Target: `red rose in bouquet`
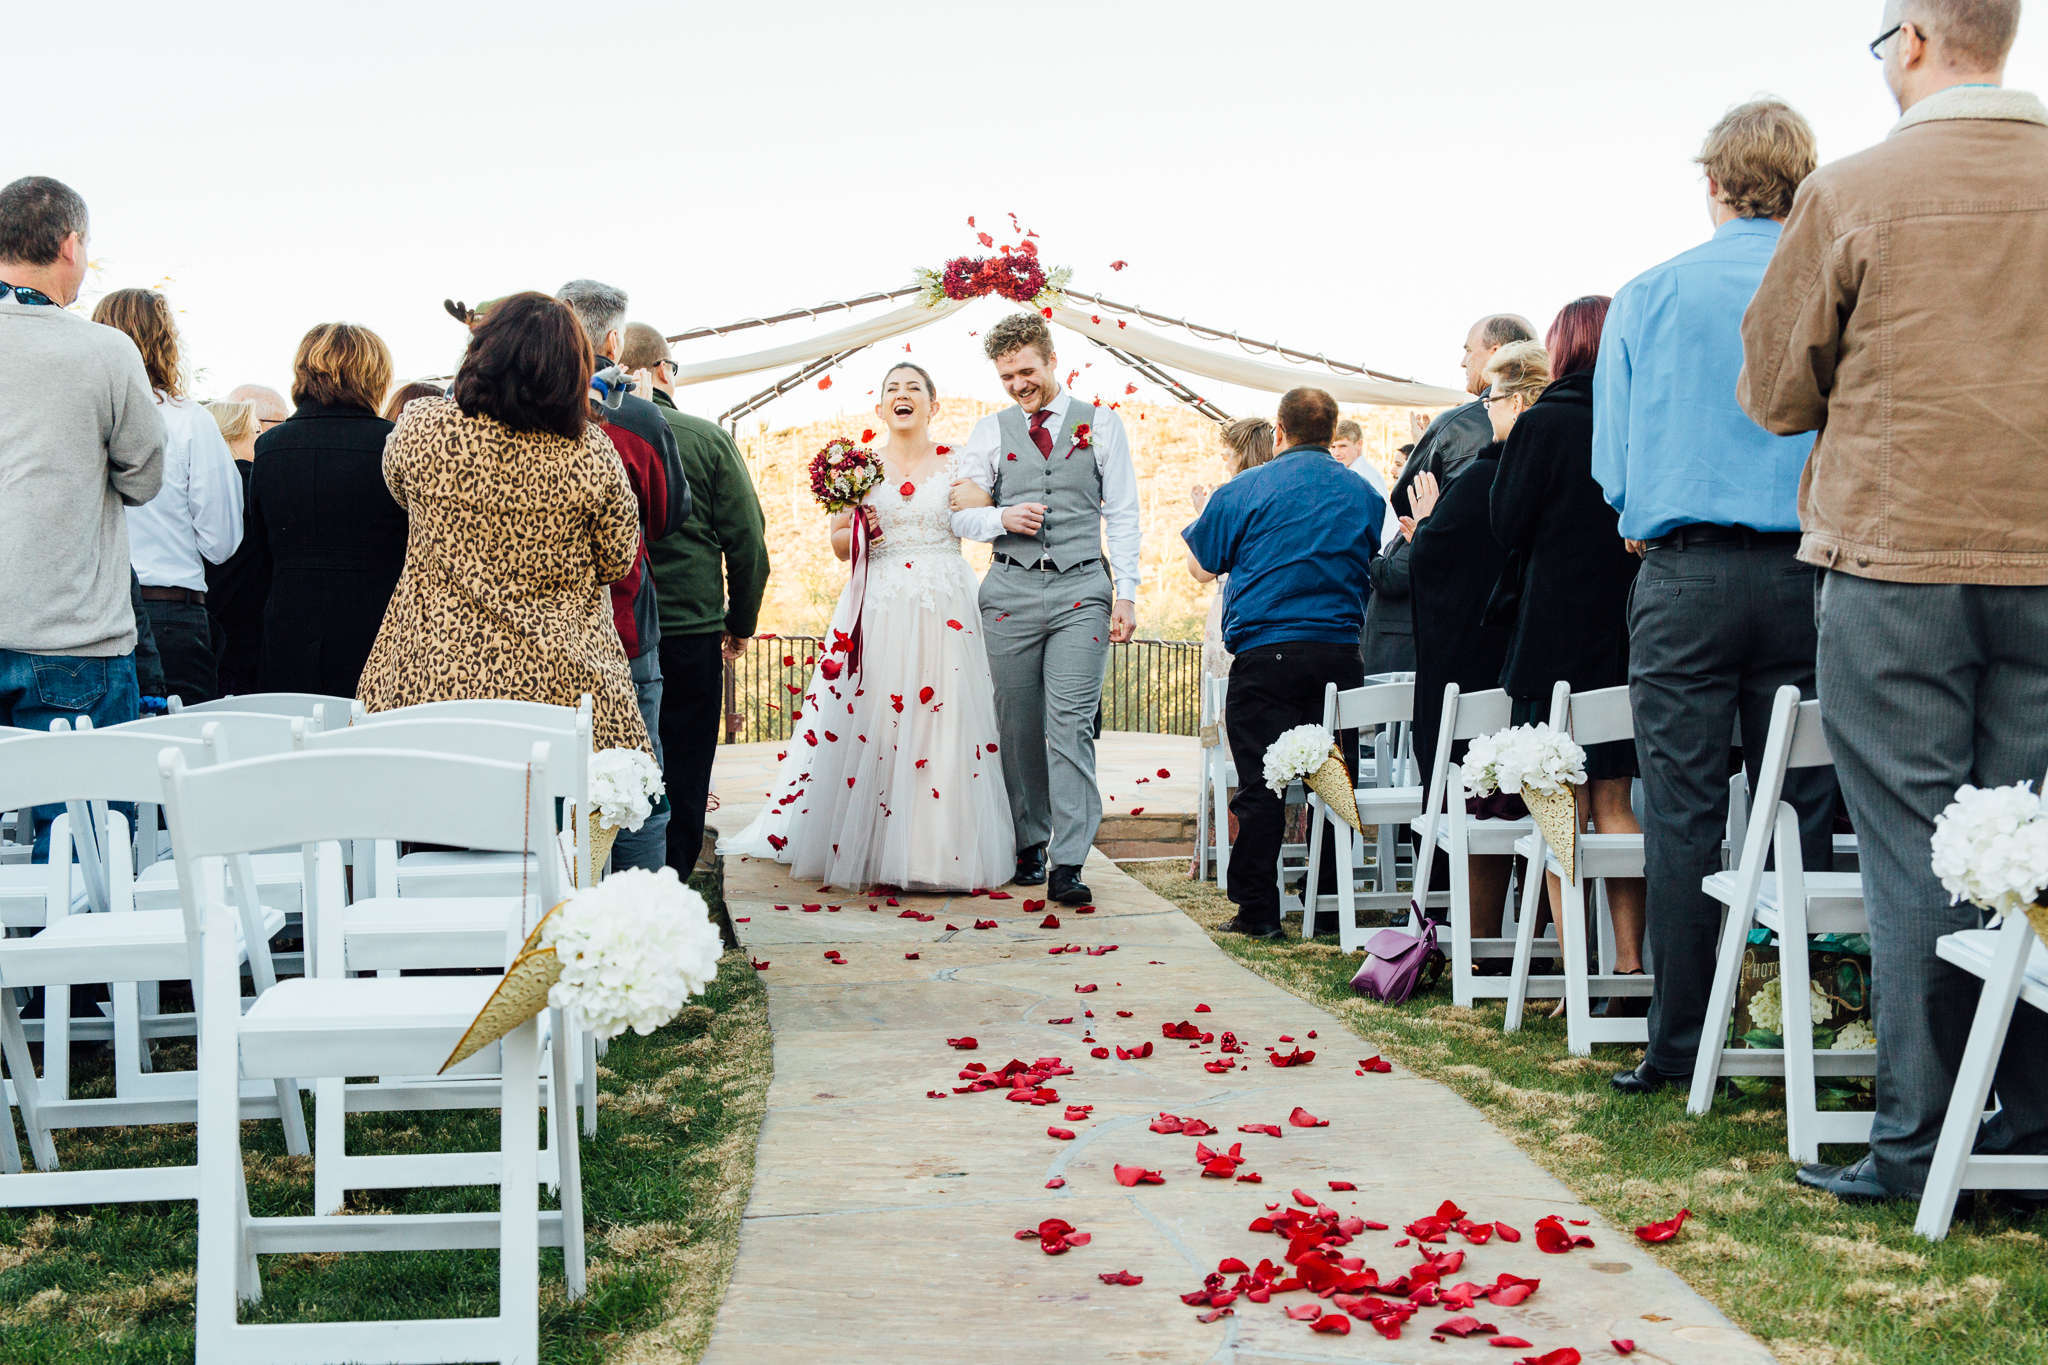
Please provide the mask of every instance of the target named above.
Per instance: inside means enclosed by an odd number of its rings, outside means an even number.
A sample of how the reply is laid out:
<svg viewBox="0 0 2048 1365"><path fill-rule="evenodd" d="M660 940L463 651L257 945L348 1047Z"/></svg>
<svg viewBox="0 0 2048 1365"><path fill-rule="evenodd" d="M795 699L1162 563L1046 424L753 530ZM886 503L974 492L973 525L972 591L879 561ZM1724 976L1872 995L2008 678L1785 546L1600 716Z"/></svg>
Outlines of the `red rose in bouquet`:
<svg viewBox="0 0 2048 1365"><path fill-rule="evenodd" d="M868 492L881 483L884 477L881 461L873 452L843 437L828 442L813 458L810 464L810 479L814 497L827 512L836 513L848 510L860 504Z"/></svg>

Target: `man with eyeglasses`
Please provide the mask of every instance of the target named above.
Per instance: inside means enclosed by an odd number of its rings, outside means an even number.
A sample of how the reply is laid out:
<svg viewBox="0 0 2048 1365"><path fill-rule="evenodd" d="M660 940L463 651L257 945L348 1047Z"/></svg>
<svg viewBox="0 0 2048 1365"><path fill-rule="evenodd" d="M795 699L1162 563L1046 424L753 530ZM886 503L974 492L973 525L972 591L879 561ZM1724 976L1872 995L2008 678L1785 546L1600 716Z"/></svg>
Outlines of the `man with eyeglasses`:
<svg viewBox="0 0 2048 1365"><path fill-rule="evenodd" d="M723 665L739 658L756 629L769 572L763 512L746 466L732 438L717 424L678 409L674 396L677 368L660 331L637 321L626 325L619 365L641 385L672 430L693 495L690 512L674 532L649 544L661 635L660 662L664 683L659 716L659 740L672 810L667 847L668 864L687 879L701 855L712 770L724 718Z"/></svg>
<svg viewBox="0 0 2048 1365"><path fill-rule="evenodd" d="M88 269L86 204L74 190L54 179L30 175L0 188L0 489L0 724L43 730L55 719L89 718L99 727L137 717L136 626L125 506L145 505L160 489L167 436L138 348L124 333L70 312Z"/></svg>
<svg viewBox="0 0 2048 1365"><path fill-rule="evenodd" d="M1937 958L1937 939L1981 924L1976 906L1953 903L1929 864L1932 822L1965 783L1986 787L2040 781L2048 753L2048 376L2033 362L2048 301L2048 108L2033 95L2000 87L2019 21L2019 0L1890 0L1874 50L1902 116L1881 144L1815 171L1802 188L1742 329L1747 362L1737 391L1747 412L1772 432L1820 432L1800 490L1801 562L1820 567L1818 679L1824 729L1855 829L1871 943L1878 1075L1870 1154L1849 1166L1806 1166L1798 1180L1847 1200L1918 1199L1927 1180L1981 989L1976 977ZM2048 1016L2025 1006L2014 1014L1995 1084L2000 1114L1980 1132L1979 1152L2048 1153Z"/></svg>

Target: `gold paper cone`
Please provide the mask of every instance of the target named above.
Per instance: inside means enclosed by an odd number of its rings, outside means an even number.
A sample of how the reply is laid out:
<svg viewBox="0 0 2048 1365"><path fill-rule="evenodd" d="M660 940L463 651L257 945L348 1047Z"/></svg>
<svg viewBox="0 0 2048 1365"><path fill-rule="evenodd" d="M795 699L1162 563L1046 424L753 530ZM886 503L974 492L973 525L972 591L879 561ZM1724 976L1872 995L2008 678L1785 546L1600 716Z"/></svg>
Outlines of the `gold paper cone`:
<svg viewBox="0 0 2048 1365"><path fill-rule="evenodd" d="M2048 906L2037 904L2031 904L2026 907L2025 913L2036 935L2044 944L2048 944Z"/></svg>
<svg viewBox="0 0 2048 1365"><path fill-rule="evenodd" d="M619 827L601 823L601 816L594 810L589 816L586 836L591 853L591 865L593 881L601 878L603 868L619 832ZM579 860L575 872L579 888L582 865Z"/></svg>
<svg viewBox="0 0 2048 1365"><path fill-rule="evenodd" d="M544 916L526 940L520 952L440 1070L441 1074L499 1039L546 1007L549 990L561 976L561 965L554 949L536 947L548 916Z"/></svg>
<svg viewBox="0 0 2048 1365"><path fill-rule="evenodd" d="M1548 847L1560 863L1564 880L1575 884L1575 838L1578 821L1574 788L1567 787L1564 792L1536 793L1525 790L1522 795Z"/></svg>
<svg viewBox="0 0 2048 1365"><path fill-rule="evenodd" d="M1354 791L1338 750L1333 746L1331 754L1316 771L1305 778L1306 786L1323 800L1324 804L1354 829L1362 831Z"/></svg>

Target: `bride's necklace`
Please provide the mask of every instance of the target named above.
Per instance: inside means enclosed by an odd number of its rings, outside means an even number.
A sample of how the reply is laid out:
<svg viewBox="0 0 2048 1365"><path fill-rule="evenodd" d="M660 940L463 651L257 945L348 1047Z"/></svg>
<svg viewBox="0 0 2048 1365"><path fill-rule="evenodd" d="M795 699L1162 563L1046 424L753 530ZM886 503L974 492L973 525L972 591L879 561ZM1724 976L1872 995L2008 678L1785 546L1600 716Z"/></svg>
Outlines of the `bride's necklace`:
<svg viewBox="0 0 2048 1365"><path fill-rule="evenodd" d="M916 480L906 479L900 486L898 490L900 496L907 500L913 497L917 490ZM943 445L935 445L933 455L937 457L943 457L950 453L950 447Z"/></svg>

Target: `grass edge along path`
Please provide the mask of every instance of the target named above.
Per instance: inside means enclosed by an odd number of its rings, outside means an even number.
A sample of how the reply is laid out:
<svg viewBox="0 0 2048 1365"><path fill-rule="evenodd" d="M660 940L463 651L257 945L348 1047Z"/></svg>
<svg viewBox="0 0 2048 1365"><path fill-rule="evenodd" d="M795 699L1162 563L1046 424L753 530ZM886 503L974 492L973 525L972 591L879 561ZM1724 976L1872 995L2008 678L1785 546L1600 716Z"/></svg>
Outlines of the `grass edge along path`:
<svg viewBox="0 0 2048 1365"><path fill-rule="evenodd" d="M573 1305L562 1294L560 1251L542 1252L541 1359L549 1365L695 1365L705 1349L736 1257L740 1222L749 1196L772 1063L765 991L743 952L725 953L717 980L672 1023L643 1038L629 1032L612 1042L600 1069L600 1134L582 1145L590 1294ZM0 1210L0 1361L20 1365L180 1365L192 1361L196 1208L190 1203ZM496 1252L470 1251L265 1256L265 1298L243 1321L489 1315L496 1307ZM496 1110L352 1115L349 1147L357 1152L483 1150L497 1146ZM170 1165L194 1160L194 1129L184 1125L60 1133L59 1153L73 1169L121 1161ZM311 1162L285 1156L276 1123L243 1126L251 1202L260 1216L311 1212ZM494 1189L351 1192L348 1208L360 1212L437 1212L495 1208ZM716 874L692 882L720 912ZM190 1044L160 1056L169 1067L191 1066Z"/></svg>
<svg viewBox="0 0 2048 1365"><path fill-rule="evenodd" d="M1503 1002L1455 1008L1447 980L1399 1007L1359 997L1348 986L1360 960L1339 950L1334 936L1269 944L1216 930L1235 910L1213 883L1189 881L1183 862L1120 864L1124 871L1189 915L1244 967L1341 1018L1371 1052L1449 1086L1617 1227L1630 1229L1689 1207L1694 1216L1675 1240L1651 1251L1788 1365L2038 1365L2048 1353L2048 1219L2021 1222L1996 1212L1958 1221L1947 1242L1933 1247L1911 1232L1918 1205L1850 1206L1794 1184L1786 1145L1781 1091L1719 1102L1705 1118L1688 1118L1682 1088L1640 1098L1614 1093L1607 1078L1640 1059L1641 1047L1599 1046L1590 1059L1569 1056L1563 1021L1532 1017L1517 1035L1502 1034ZM1823 1153L1833 1160L1851 1159L1863 1149L1835 1148Z"/></svg>

